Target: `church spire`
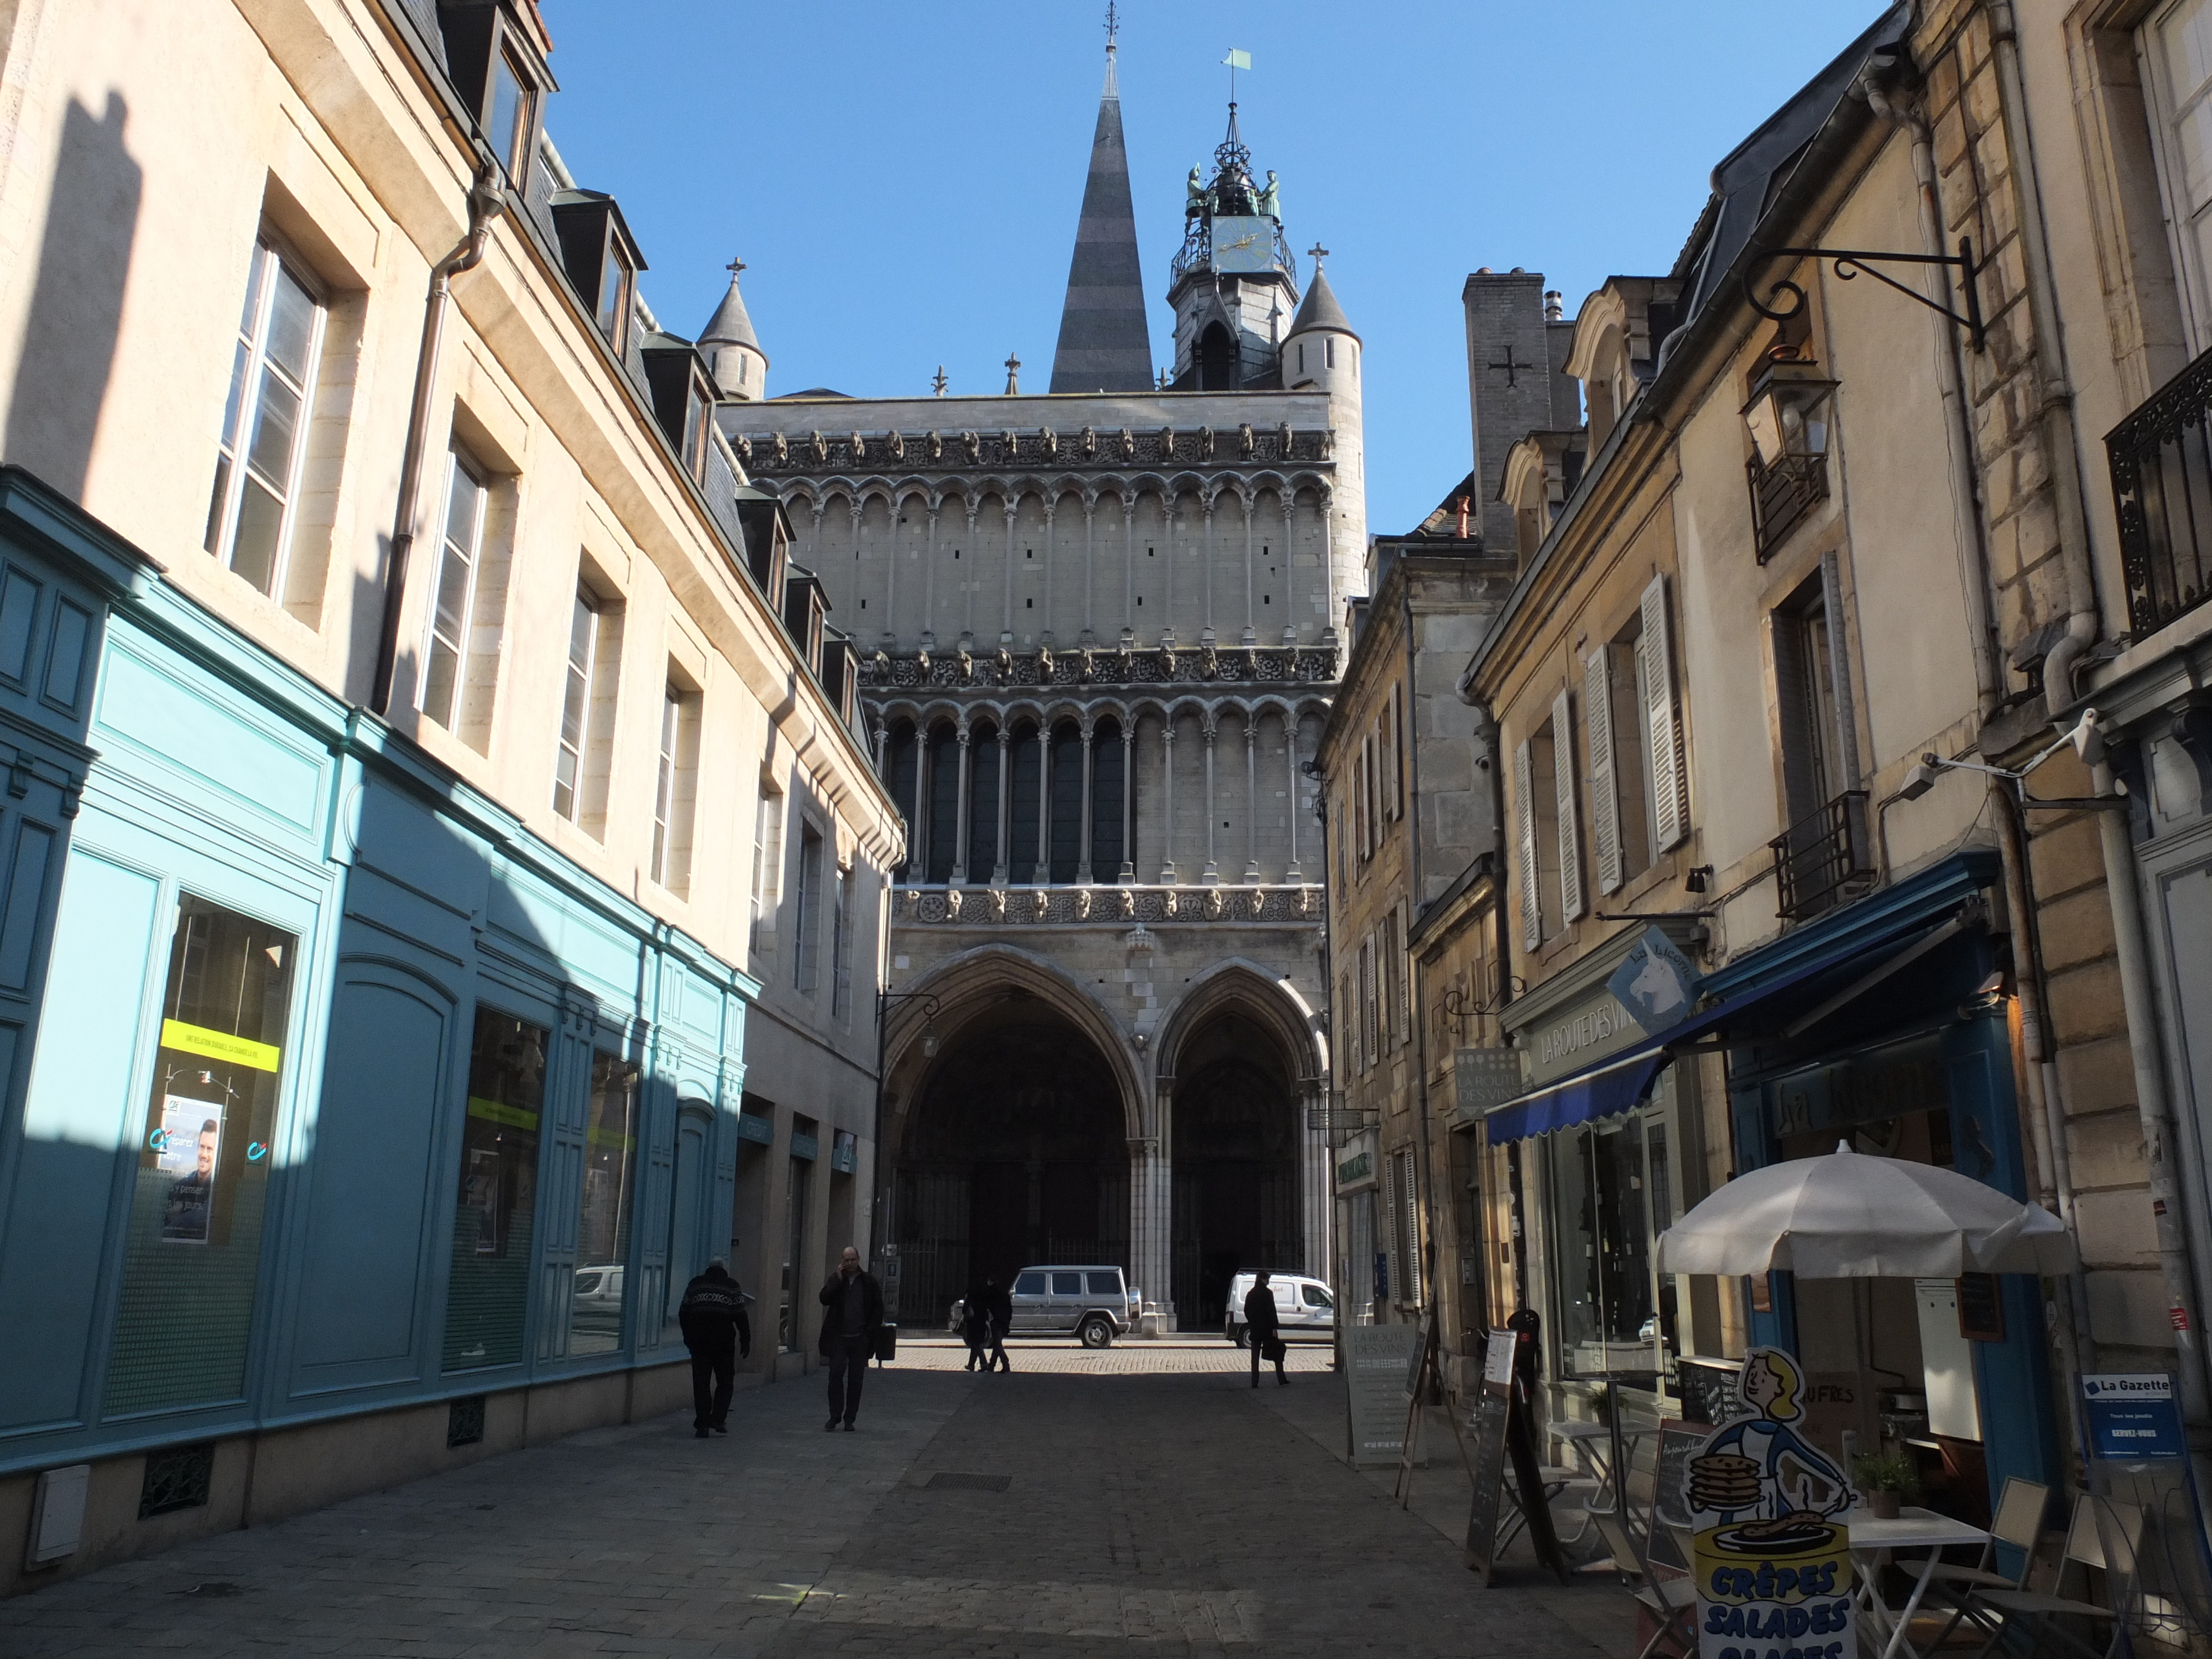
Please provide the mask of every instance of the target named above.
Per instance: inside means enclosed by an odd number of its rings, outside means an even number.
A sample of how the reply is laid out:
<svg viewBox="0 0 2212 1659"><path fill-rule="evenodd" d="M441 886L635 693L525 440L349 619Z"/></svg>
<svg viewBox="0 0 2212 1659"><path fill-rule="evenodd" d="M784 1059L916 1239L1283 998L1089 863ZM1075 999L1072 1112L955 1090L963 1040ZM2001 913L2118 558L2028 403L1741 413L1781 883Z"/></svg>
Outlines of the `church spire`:
<svg viewBox="0 0 2212 1659"><path fill-rule="evenodd" d="M1053 392L1143 392L1152 388L1152 364L1119 100L1116 70L1118 16L1109 3L1106 71L1049 388Z"/></svg>

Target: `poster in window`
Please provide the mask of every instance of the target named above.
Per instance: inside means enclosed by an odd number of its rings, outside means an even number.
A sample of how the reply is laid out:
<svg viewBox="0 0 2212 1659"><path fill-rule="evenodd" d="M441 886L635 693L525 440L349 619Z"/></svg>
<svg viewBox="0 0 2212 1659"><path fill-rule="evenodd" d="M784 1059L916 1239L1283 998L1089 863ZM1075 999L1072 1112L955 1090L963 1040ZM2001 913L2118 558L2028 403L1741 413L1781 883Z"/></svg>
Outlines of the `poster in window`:
<svg viewBox="0 0 2212 1659"><path fill-rule="evenodd" d="M156 1166L170 1177L164 1202L161 1234L164 1242L205 1243L210 1240L222 1131L222 1103L170 1095L164 1097Z"/></svg>
<svg viewBox="0 0 2212 1659"><path fill-rule="evenodd" d="M462 1206L465 1216L474 1223L474 1255L480 1256L497 1256L503 1254L501 1159L497 1148L470 1148L463 1180Z"/></svg>

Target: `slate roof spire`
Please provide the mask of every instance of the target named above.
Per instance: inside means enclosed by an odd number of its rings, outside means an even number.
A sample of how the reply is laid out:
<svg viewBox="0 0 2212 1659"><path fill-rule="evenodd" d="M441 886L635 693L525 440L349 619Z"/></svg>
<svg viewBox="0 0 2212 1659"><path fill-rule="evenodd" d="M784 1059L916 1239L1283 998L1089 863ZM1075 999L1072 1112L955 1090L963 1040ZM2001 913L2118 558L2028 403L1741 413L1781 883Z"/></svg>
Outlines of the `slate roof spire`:
<svg viewBox="0 0 2212 1659"><path fill-rule="evenodd" d="M1141 392L1152 388L1153 372L1116 77L1115 20L1109 10L1105 76L1049 387L1052 392Z"/></svg>

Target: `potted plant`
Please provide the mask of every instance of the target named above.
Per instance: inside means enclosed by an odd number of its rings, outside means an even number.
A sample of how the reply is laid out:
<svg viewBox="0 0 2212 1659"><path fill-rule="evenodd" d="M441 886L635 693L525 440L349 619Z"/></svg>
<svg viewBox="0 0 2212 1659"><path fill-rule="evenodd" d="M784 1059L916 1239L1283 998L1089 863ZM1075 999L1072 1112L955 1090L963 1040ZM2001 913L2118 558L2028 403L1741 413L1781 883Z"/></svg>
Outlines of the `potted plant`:
<svg viewBox="0 0 2212 1659"><path fill-rule="evenodd" d="M1897 1519L1905 1499L1918 1494L1919 1486L1917 1467L1909 1455L1902 1451L1865 1454L1853 1460L1852 1476L1869 1511L1878 1519Z"/></svg>

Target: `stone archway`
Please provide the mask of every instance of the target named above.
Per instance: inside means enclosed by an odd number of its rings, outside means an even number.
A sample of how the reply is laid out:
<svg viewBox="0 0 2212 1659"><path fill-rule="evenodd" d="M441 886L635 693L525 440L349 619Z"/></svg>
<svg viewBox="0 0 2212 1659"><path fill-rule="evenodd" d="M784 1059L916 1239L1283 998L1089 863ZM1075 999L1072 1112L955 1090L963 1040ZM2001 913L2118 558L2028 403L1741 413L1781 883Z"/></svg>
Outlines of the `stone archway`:
<svg viewBox="0 0 2212 1659"><path fill-rule="evenodd" d="M1123 1104L1112 1069L1089 1038L1060 1011L1017 987L1006 987L941 1044L916 1083L896 1146L893 1212L900 1267L902 1315L915 1327L933 1326L954 1298L970 1294L990 1275L1004 1286L1022 1266L1049 1262L1113 1263L1130 1270L1130 1175Z"/></svg>

